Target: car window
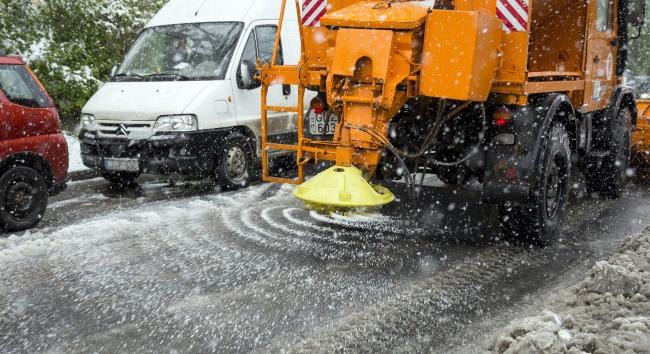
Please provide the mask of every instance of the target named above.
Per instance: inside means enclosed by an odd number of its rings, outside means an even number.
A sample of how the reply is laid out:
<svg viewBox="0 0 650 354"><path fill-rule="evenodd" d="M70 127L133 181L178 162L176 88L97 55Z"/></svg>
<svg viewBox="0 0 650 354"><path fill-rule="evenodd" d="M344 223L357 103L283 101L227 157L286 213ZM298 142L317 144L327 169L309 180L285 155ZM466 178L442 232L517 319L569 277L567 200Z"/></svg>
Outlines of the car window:
<svg viewBox="0 0 650 354"><path fill-rule="evenodd" d="M240 60L240 64L237 69L237 74L238 86L242 88L241 75L241 64L243 64L255 66L258 60L263 63L269 63L272 59L275 36L277 32L277 27L273 25L263 25L255 28L249 35ZM282 44L280 43L276 65L283 65L284 61L283 59Z"/></svg>
<svg viewBox="0 0 650 354"><path fill-rule="evenodd" d="M0 89L9 100L13 103L32 108L40 108L52 106L52 103L48 96L44 93L38 84L24 66L20 65L0 65Z"/></svg>
<svg viewBox="0 0 650 354"><path fill-rule="evenodd" d="M277 26L258 26L255 31L257 41L258 49L258 53L259 57L262 62L266 63L270 62L272 57L276 33L277 33ZM278 53L278 57L276 65L282 65L283 63L282 47L281 44Z"/></svg>
<svg viewBox="0 0 650 354"><path fill-rule="evenodd" d="M246 45L243 52L241 62L245 62L250 63L254 65L256 63L257 55L255 40L255 33L253 32L252 31L248 38Z"/></svg>
<svg viewBox="0 0 650 354"><path fill-rule="evenodd" d="M255 28L250 34L248 38L241 58L241 62L248 61L254 64L259 60L264 63L270 62L272 57L275 38L277 30L276 26L268 25L263 25ZM284 61L283 60L282 45L280 44L276 65L282 65Z"/></svg>

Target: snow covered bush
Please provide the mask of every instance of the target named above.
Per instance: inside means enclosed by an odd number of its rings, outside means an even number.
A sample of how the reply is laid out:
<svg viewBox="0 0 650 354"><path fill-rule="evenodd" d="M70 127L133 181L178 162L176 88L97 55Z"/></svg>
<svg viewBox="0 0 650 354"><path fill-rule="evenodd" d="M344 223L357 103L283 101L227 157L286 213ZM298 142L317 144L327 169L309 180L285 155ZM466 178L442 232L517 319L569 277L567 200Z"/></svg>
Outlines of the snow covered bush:
<svg viewBox="0 0 650 354"><path fill-rule="evenodd" d="M0 0L0 46L5 52L21 54L31 65L57 103L62 119L69 121L75 121L83 105L95 91L99 83L108 78L112 66L119 63L136 35L148 20L167 1L157 0Z"/></svg>
<svg viewBox="0 0 650 354"><path fill-rule="evenodd" d="M629 53L628 57L630 70L637 76L645 76L650 75L650 67L648 64L650 60L650 20L647 20L639 38L631 41L629 48ZM631 30L632 35L636 35L636 30Z"/></svg>

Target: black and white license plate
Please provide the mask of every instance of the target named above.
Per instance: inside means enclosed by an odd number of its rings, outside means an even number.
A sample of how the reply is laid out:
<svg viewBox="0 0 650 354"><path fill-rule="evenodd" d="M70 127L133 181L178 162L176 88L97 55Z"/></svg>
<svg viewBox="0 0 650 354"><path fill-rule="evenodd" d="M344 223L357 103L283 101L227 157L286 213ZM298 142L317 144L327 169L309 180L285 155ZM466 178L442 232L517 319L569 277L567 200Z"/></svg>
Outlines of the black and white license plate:
<svg viewBox="0 0 650 354"><path fill-rule="evenodd" d="M126 159L108 158L104 158L104 168L109 171L117 171L138 172L139 170L139 160L135 159Z"/></svg>
<svg viewBox="0 0 650 354"><path fill-rule="evenodd" d="M339 119L336 115L328 112L323 112L318 114L313 111L309 111L308 116L309 120L309 124L310 134L315 135L333 135L335 131L336 125Z"/></svg>

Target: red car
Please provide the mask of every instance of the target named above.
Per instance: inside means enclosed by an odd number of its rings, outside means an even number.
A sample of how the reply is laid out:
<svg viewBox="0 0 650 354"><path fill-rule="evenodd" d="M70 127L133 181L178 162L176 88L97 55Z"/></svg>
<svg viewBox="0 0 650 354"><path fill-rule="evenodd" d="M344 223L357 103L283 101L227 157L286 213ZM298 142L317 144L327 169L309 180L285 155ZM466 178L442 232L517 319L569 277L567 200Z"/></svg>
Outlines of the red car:
<svg viewBox="0 0 650 354"><path fill-rule="evenodd" d="M13 56L0 56L0 228L12 231L24 230L35 226L40 222L46 209L48 197L64 190L68 166L68 148L61 127L58 114L53 102L40 82L21 58Z"/></svg>

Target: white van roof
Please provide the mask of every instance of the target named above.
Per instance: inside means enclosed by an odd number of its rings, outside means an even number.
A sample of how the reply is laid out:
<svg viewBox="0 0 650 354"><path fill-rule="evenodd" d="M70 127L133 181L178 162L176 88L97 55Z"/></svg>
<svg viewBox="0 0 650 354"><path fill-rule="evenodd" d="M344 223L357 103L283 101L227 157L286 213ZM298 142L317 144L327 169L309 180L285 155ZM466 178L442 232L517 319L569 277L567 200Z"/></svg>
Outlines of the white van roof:
<svg viewBox="0 0 650 354"><path fill-rule="evenodd" d="M279 18L280 11L282 0L171 0L156 14L146 27L151 27L174 24L187 23L210 22L243 22L247 24L256 20L273 20ZM285 19L296 20L295 1L291 0L287 0L287 7L285 13Z"/></svg>

